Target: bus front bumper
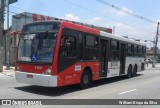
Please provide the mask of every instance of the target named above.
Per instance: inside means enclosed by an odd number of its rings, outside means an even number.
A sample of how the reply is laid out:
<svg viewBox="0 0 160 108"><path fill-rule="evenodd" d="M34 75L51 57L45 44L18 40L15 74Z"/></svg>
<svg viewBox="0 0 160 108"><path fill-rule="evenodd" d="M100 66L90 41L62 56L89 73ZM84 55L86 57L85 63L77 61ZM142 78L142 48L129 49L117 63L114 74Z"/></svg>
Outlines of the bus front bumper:
<svg viewBox="0 0 160 108"><path fill-rule="evenodd" d="M47 87L57 87L57 76L45 75L41 74L29 73L17 71L15 73L16 80L19 82L22 82L23 83L35 85Z"/></svg>

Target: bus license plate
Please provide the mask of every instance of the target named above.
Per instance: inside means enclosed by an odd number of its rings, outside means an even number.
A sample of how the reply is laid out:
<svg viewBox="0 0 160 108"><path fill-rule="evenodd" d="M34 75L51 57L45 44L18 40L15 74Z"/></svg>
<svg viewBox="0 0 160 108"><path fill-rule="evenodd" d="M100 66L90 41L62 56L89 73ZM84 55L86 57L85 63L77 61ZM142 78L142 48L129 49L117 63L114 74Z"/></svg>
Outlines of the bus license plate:
<svg viewBox="0 0 160 108"><path fill-rule="evenodd" d="M29 78L33 78L33 75L29 74L26 74L26 77Z"/></svg>

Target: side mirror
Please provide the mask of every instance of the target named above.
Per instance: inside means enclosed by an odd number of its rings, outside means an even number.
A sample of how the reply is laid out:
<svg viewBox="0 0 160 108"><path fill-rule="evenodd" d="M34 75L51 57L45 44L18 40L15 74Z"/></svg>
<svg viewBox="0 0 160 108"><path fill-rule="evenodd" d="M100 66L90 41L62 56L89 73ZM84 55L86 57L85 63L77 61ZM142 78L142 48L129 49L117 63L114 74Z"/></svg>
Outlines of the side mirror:
<svg viewBox="0 0 160 108"><path fill-rule="evenodd" d="M68 42L67 41L66 46L70 46L71 44L72 43Z"/></svg>

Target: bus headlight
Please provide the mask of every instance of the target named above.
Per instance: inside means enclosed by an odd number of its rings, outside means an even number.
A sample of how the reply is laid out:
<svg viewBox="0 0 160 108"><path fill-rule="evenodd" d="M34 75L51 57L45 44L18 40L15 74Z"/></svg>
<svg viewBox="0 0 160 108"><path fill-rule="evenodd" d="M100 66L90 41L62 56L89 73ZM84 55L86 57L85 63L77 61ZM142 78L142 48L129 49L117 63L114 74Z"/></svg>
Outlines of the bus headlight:
<svg viewBox="0 0 160 108"><path fill-rule="evenodd" d="M14 69L17 71L21 71L20 67L18 66Z"/></svg>
<svg viewBox="0 0 160 108"><path fill-rule="evenodd" d="M51 75L52 69L52 68L53 67L49 68L42 74L47 75Z"/></svg>

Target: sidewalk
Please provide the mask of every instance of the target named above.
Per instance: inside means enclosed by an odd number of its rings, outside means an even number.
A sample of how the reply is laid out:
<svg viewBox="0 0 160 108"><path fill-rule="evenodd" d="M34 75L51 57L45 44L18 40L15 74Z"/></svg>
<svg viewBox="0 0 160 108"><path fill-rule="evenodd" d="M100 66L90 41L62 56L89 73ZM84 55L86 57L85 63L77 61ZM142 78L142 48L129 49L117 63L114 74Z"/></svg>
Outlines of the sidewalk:
<svg viewBox="0 0 160 108"><path fill-rule="evenodd" d="M3 65L3 72L0 72L0 76L1 75L13 76L15 73L15 67L10 67L10 70L7 70L5 65L4 67Z"/></svg>
<svg viewBox="0 0 160 108"><path fill-rule="evenodd" d="M152 64L148 64L148 68L146 64L145 68L147 69L151 69L152 67L153 69ZM155 68L160 68L160 63L156 63L155 66Z"/></svg>
<svg viewBox="0 0 160 108"><path fill-rule="evenodd" d="M10 67L10 70L7 70L5 65L4 67L3 65L3 72L14 72L15 71L15 67Z"/></svg>

